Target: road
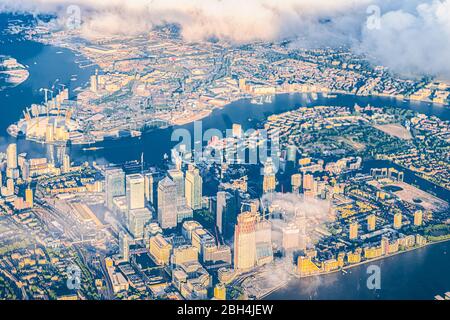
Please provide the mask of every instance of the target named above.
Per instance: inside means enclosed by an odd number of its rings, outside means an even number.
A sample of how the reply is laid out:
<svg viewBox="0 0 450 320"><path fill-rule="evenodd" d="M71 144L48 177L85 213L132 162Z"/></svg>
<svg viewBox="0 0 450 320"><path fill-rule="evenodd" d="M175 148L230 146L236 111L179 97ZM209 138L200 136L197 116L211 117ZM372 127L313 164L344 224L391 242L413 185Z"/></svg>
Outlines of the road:
<svg viewBox="0 0 450 320"><path fill-rule="evenodd" d="M114 292L112 286L107 270L104 257L99 258L101 259L100 262L102 270L104 276L107 289L104 293L105 293L105 298L109 300L113 300L114 298Z"/></svg>

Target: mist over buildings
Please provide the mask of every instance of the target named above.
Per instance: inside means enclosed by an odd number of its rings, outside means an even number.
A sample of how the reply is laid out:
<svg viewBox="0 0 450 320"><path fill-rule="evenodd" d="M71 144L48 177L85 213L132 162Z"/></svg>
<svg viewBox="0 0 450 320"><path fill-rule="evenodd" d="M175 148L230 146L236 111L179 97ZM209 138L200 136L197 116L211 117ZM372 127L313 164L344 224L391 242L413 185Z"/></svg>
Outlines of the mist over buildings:
<svg viewBox="0 0 450 320"><path fill-rule="evenodd" d="M362 52L372 57L374 62L386 65L396 72L411 76L432 75L443 78L450 79L450 66L446 61L450 55L450 0L253 0L240 1L236 0L130 0L126 1L118 0L3 0L0 4L0 12L15 12L48 13L57 15L58 25L64 26L64 22L76 15L78 8L82 24L80 30L83 37L90 38L118 35L131 35L143 33L158 25L172 23L180 26L182 37L188 41L198 41L214 38L235 43L244 43L254 41L274 41L284 39L292 40L294 46L303 47L337 46L344 45L349 46L356 52Z"/></svg>
<svg viewBox="0 0 450 320"><path fill-rule="evenodd" d="M311 246L320 238L315 229L324 227L326 223L330 221L330 202L326 200L312 199L299 194L289 193L273 193L264 195L261 200L263 207L268 209L271 213L272 235L272 240L276 243L281 243L283 229L287 227L293 227L298 229L300 239L298 249L304 249Z"/></svg>
<svg viewBox="0 0 450 320"><path fill-rule="evenodd" d="M271 288L276 287L283 283L287 283L297 271L296 257L299 252L313 246L321 237L317 232L317 228L322 228L330 219L329 211L330 207L330 201L304 197L303 195L291 193L270 193L263 196L261 200L263 211L267 210L271 213L269 217L271 226L272 245L283 251L283 256L277 258L274 264L268 264L264 266L264 271L259 276L258 281L249 281L250 287L266 287ZM326 283L320 277L312 277L302 281L302 290L311 295L315 294L318 287ZM291 247L296 241L299 245ZM294 241L294 236L298 236L298 240ZM248 285L244 282L244 286Z"/></svg>

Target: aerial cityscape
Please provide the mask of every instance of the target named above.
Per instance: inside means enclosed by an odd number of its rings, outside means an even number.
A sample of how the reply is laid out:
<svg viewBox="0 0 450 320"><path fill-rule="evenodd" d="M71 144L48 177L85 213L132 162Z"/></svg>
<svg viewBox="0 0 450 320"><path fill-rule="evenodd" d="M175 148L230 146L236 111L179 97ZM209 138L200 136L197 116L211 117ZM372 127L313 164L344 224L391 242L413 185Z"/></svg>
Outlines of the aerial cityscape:
<svg viewBox="0 0 450 320"><path fill-rule="evenodd" d="M5 0L0 5L0 300L341 300L450 300L450 71L447 60L450 55L450 0L424 0L384 2L379 0L344 1L252 0L237 10L238 0L178 1L143 0L127 1Z"/></svg>

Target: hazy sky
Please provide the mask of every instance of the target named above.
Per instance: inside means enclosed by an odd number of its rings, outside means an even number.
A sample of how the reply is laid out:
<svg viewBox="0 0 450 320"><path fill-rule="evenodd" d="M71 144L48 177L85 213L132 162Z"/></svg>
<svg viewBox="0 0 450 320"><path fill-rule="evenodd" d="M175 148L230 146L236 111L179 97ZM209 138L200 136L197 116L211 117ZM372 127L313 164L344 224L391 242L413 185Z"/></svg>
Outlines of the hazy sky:
<svg viewBox="0 0 450 320"><path fill-rule="evenodd" d="M297 46L337 45L344 44L351 46L355 51L369 53L377 61L397 71L419 75L430 74L450 78L450 0L197 0L4 0L0 0L0 11L22 11L38 13L55 13L62 24L79 9L82 22L81 31L84 36L90 38L100 36L120 34L135 34L144 32L155 25L168 22L180 24L183 37L187 40L199 40L215 37L233 42L240 43L256 40L277 40L285 38L294 38Z"/></svg>

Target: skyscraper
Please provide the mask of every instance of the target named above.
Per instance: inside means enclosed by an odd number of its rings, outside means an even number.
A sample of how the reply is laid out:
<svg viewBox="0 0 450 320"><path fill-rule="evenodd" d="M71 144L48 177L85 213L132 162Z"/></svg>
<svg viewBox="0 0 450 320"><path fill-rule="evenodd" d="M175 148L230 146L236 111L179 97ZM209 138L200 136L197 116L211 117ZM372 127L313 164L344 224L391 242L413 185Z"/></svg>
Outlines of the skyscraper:
<svg viewBox="0 0 450 320"><path fill-rule="evenodd" d="M25 153L20 153L22 154L18 154L18 169L19 167L22 171L24 166L25 165L26 159L27 154Z"/></svg>
<svg viewBox="0 0 450 320"><path fill-rule="evenodd" d="M152 174L150 173L146 173L144 176L145 196L145 200L149 203L153 205L154 199L153 201L154 193L154 178Z"/></svg>
<svg viewBox="0 0 450 320"><path fill-rule="evenodd" d="M270 157L269 159L265 164L264 169L263 188L263 192L266 193L274 192L275 191L276 183L276 179L274 170L274 166L272 161Z"/></svg>
<svg viewBox="0 0 450 320"><path fill-rule="evenodd" d="M402 215L399 211L398 213L394 214L394 228L396 229L400 229L402 226Z"/></svg>
<svg viewBox="0 0 450 320"><path fill-rule="evenodd" d="M302 181L302 176L299 172L298 174L294 174L291 176L291 180L292 192L295 193L299 193L300 187L301 189Z"/></svg>
<svg viewBox="0 0 450 320"><path fill-rule="evenodd" d="M221 234L223 233L224 222L226 213L227 205L227 200L230 196L227 192L223 191L219 191L218 193L217 191L216 214L216 225L218 229Z"/></svg>
<svg viewBox="0 0 450 320"><path fill-rule="evenodd" d="M184 174L181 170L175 169L171 169L173 170L168 170L168 175L171 180L176 184L176 202L178 207L186 206L185 189L185 183Z"/></svg>
<svg viewBox="0 0 450 320"><path fill-rule="evenodd" d="M373 214L372 214L367 217L368 230L370 231L374 231L376 226L376 216Z"/></svg>
<svg viewBox="0 0 450 320"><path fill-rule="evenodd" d="M141 209L145 207L145 200L144 181L144 177L140 174L126 175L126 191L127 205L128 211L136 209Z"/></svg>
<svg viewBox="0 0 450 320"><path fill-rule="evenodd" d="M298 249L299 245L300 235L300 230L295 224L291 223L281 229L282 233L282 248L287 251L289 250Z"/></svg>
<svg viewBox="0 0 450 320"><path fill-rule="evenodd" d="M168 177L166 177L158 183L158 221L162 229L166 229L173 228L177 226L177 185Z"/></svg>
<svg viewBox="0 0 450 320"><path fill-rule="evenodd" d="M93 74L90 78L90 90L95 93L98 91L98 71L97 69L94 76Z"/></svg>
<svg viewBox="0 0 450 320"><path fill-rule="evenodd" d="M423 222L423 212L421 210L417 210L416 212L415 210L414 217L414 225L417 226L421 226Z"/></svg>
<svg viewBox="0 0 450 320"><path fill-rule="evenodd" d="M30 208L33 208L34 204L33 196L33 192L31 188L29 187L28 187L25 192L25 200L27 204L28 204Z"/></svg>
<svg viewBox="0 0 450 320"><path fill-rule="evenodd" d="M105 172L105 190L106 198L105 202L108 209L112 210L113 206L113 198L119 196L125 195L125 174L122 169L113 168L115 169L107 169Z"/></svg>
<svg viewBox="0 0 450 320"><path fill-rule="evenodd" d="M233 124L232 127L232 133L233 137L240 138L242 138L243 134L242 130L242 126L239 124Z"/></svg>
<svg viewBox="0 0 450 320"><path fill-rule="evenodd" d="M17 168L18 166L17 150L17 146L14 142L13 144L9 144L6 151L7 159L7 163L6 174L8 178L10 178L15 179L19 177L19 172Z"/></svg>
<svg viewBox="0 0 450 320"><path fill-rule="evenodd" d="M158 265L165 265L169 264L172 249L172 245L160 234L150 238L149 245L150 253L153 257Z"/></svg>
<svg viewBox="0 0 450 320"><path fill-rule="evenodd" d="M274 192L275 190L276 181L275 176L275 175L270 174L272 175L264 175L263 186L263 192L266 193Z"/></svg>
<svg viewBox="0 0 450 320"><path fill-rule="evenodd" d="M63 156L63 160L62 171L64 173L68 173L70 170L71 165L70 160L70 156L68 154L64 154Z"/></svg>
<svg viewBox="0 0 450 320"><path fill-rule="evenodd" d="M10 178L8 178L6 184L6 185L8 192L9 195L13 195L14 193L15 187L14 180Z"/></svg>
<svg viewBox="0 0 450 320"><path fill-rule="evenodd" d="M269 263L273 261L272 236L272 226L270 220L261 220L256 223L255 239L256 245L255 253L256 251L256 263L258 266L263 265Z"/></svg>
<svg viewBox="0 0 450 320"><path fill-rule="evenodd" d="M297 147L294 145L289 145L287 148L287 161L296 162L297 151Z"/></svg>
<svg viewBox="0 0 450 320"><path fill-rule="evenodd" d="M315 193L314 176L310 174L304 174L303 179L303 189L304 193Z"/></svg>
<svg viewBox="0 0 450 320"><path fill-rule="evenodd" d="M17 145L14 143L10 144L9 144L6 151L7 157L7 167L11 169L16 169L18 164L17 157Z"/></svg>
<svg viewBox="0 0 450 320"><path fill-rule="evenodd" d="M358 223L356 222L352 222L349 227L349 238L352 240L357 238L358 236Z"/></svg>
<svg viewBox="0 0 450 320"><path fill-rule="evenodd" d="M202 179L197 168L190 166L188 171L186 173L185 186L185 190L186 204L194 210L201 209L202 205Z"/></svg>
<svg viewBox="0 0 450 320"><path fill-rule="evenodd" d="M163 176L159 173L153 172L149 172L144 174L145 196L145 200L152 206L156 209L157 207L157 194L158 184L163 178Z"/></svg>
<svg viewBox="0 0 450 320"><path fill-rule="evenodd" d="M128 210L128 229L135 239L140 239L144 237L144 230L146 225L151 221L152 215L148 208L139 208L135 209Z"/></svg>
<svg viewBox="0 0 450 320"><path fill-rule="evenodd" d="M245 212L240 214L237 218L237 225L235 226L234 243L234 266L236 270L243 271L247 271L251 269L255 266L256 262L256 230L257 214L250 212Z"/></svg>
<svg viewBox="0 0 450 320"><path fill-rule="evenodd" d="M121 256L125 261L129 261L129 239L130 241L128 234L122 231L119 234L119 252Z"/></svg>

